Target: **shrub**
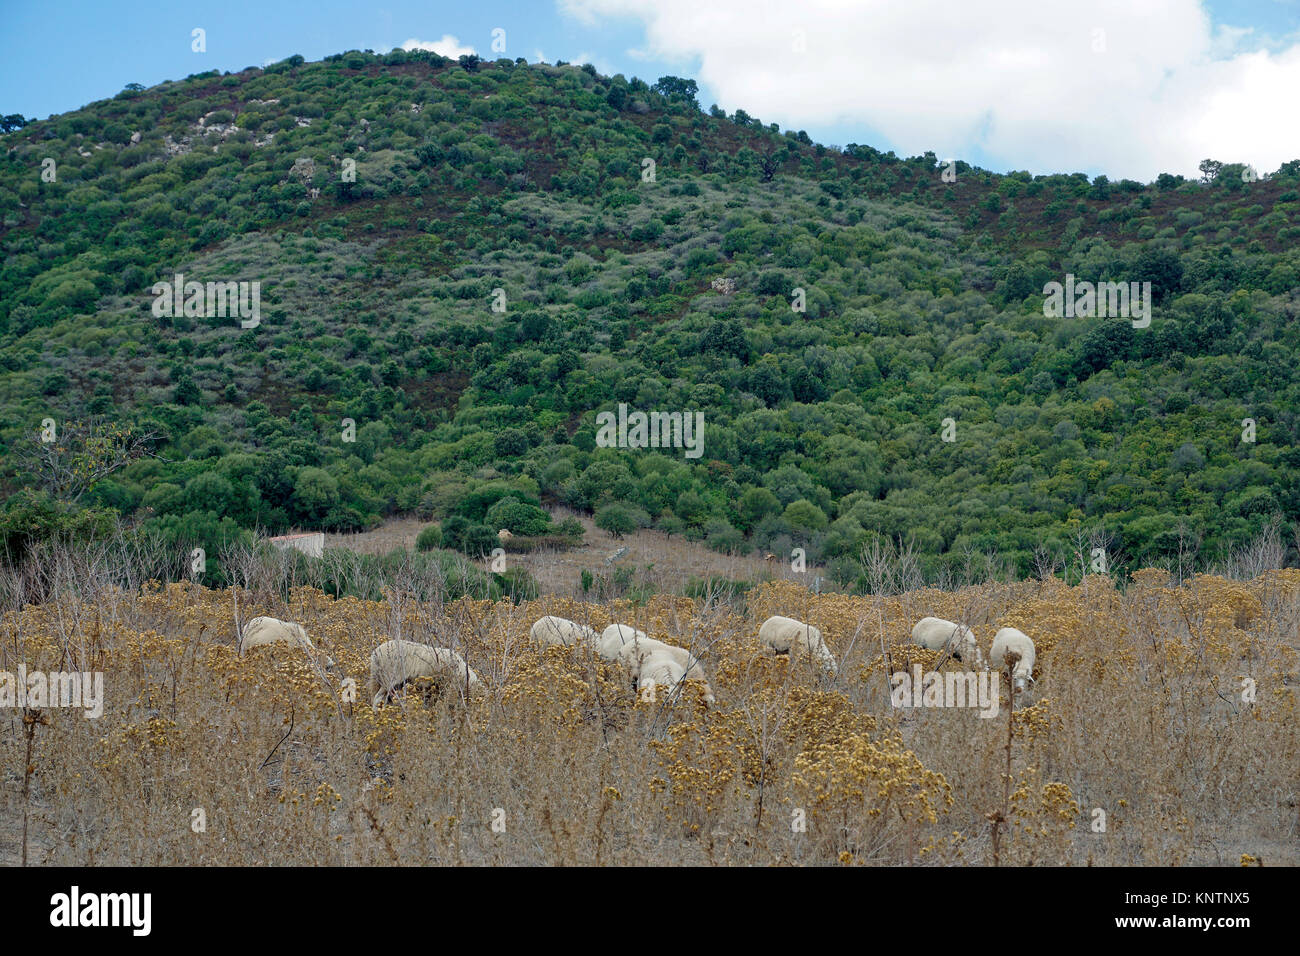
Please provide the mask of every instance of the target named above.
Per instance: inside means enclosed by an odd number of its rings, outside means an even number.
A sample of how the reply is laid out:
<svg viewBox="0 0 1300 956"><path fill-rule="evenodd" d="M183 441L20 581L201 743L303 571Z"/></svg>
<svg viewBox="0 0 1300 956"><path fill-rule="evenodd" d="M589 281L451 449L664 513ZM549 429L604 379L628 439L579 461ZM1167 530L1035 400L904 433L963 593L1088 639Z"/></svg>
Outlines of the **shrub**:
<svg viewBox="0 0 1300 956"><path fill-rule="evenodd" d="M585 535L585 528L581 521L574 517L567 517L558 523L555 529L558 534L570 538L576 539L576 543L581 543Z"/></svg>
<svg viewBox="0 0 1300 956"><path fill-rule="evenodd" d="M512 495L501 498L487 510L484 523L492 528L509 530L512 534L531 536L545 534L550 528L550 516L541 508L535 505L525 503Z"/></svg>
<svg viewBox="0 0 1300 956"><path fill-rule="evenodd" d="M811 531L817 531L824 530L828 523L827 515L819 508L807 500L799 499L788 505L782 517L791 526Z"/></svg>
<svg viewBox="0 0 1300 956"><path fill-rule="evenodd" d="M681 534L685 528L685 522L670 511L666 510L662 516L657 521L656 526L659 530L670 537L674 534Z"/></svg>
<svg viewBox="0 0 1300 956"><path fill-rule="evenodd" d="M469 520L459 515L453 515L445 520L442 524L441 529L442 546L458 550L462 550L465 534L472 525Z"/></svg>
<svg viewBox="0 0 1300 956"><path fill-rule="evenodd" d="M487 556L500 543L495 531L485 524L470 524L463 536L460 549L463 553L471 557L480 558Z"/></svg>
<svg viewBox="0 0 1300 956"><path fill-rule="evenodd" d="M637 524L635 517L631 509L620 503L613 503L603 507L596 512L595 523L599 528L608 532L616 539L621 539L624 535L629 534L636 530Z"/></svg>
<svg viewBox="0 0 1300 956"><path fill-rule="evenodd" d="M417 550L425 552L441 548L443 541L443 536L440 527L434 523L423 528L416 539Z"/></svg>
<svg viewBox="0 0 1300 956"><path fill-rule="evenodd" d="M724 519L716 518L706 522L704 529L706 545L712 550L720 553L731 554L737 554L742 552L746 549L744 535Z"/></svg>
<svg viewBox="0 0 1300 956"><path fill-rule="evenodd" d="M538 583L528 571L522 568L513 568L504 572L492 574L492 590L494 599L505 598L516 604L537 599L539 595Z"/></svg>
<svg viewBox="0 0 1300 956"><path fill-rule="evenodd" d="M754 586L752 582L731 579L711 574L705 579L690 577L682 592L688 597L698 600L709 598L731 600L741 597Z"/></svg>

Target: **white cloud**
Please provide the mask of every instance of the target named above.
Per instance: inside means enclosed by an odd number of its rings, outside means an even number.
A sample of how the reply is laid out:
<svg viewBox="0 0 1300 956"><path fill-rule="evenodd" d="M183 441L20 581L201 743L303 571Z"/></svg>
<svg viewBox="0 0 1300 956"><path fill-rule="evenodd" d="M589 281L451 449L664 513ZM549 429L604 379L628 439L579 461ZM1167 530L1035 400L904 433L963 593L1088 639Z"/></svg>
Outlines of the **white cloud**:
<svg viewBox="0 0 1300 956"><path fill-rule="evenodd" d="M473 46L461 46L459 40L451 34L444 34L438 41L424 41L414 38L409 39L401 45L401 49L408 51L415 50L421 50L433 52L448 58L457 58L463 55L477 54Z"/></svg>
<svg viewBox="0 0 1300 956"><path fill-rule="evenodd" d="M590 64L601 74L607 76L612 76L619 71L605 59L584 51L578 54L569 61L577 65Z"/></svg>
<svg viewBox="0 0 1300 956"><path fill-rule="evenodd" d="M978 146L993 167L1028 168L1036 172L1100 169L1112 176L1149 180L1162 170L1193 175L1201 158L1248 162L1264 172L1300 155L1293 117L1300 94L1300 45L1295 39L1254 51L1243 49L1253 32L1213 26L1201 0L1060 0L1051 4L1036 0L914 0L802 0L798 6L777 0L655 0L557 0L562 12L590 26L610 17L633 17L644 23L646 52L664 60L682 63L724 106L796 128L835 124L863 128L862 142L876 129L903 153L966 157ZM805 52L795 52L797 34L802 34Z"/></svg>

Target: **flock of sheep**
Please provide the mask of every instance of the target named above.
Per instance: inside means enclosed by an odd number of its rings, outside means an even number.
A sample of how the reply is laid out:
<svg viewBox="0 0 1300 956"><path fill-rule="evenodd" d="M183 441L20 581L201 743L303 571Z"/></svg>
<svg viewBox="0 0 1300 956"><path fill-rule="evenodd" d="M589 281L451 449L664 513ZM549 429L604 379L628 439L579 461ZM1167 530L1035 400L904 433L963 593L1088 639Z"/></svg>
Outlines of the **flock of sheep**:
<svg viewBox="0 0 1300 956"><path fill-rule="evenodd" d="M593 628L560 617L544 616L534 623L530 630L531 641L546 646L583 644L592 648L604 660L620 664L627 670L639 693L662 685L672 694L685 679L703 682L706 705L716 701L698 660L686 649L653 639L643 632L622 624L611 625L598 635Z"/></svg>
<svg viewBox="0 0 1300 956"><path fill-rule="evenodd" d="M675 695L685 680L703 683L705 705L717 702L699 660L687 649L659 641L628 625L612 624L599 634L591 627L550 614L537 620L530 629L530 640L540 645L587 646L606 661L622 665L639 694L653 693L658 686ZM370 658L369 690L375 708L394 698L408 682L421 678L450 681L467 697L484 694L483 684L459 653L449 649L402 640L389 640L375 649ZM1031 639L1017 628L1003 627L995 634L987 664L971 628L931 616L919 620L911 632L914 645L949 653L955 660L1000 669L1009 655L1019 655L1011 674L1017 691L1034 681L1035 648ZM817 628L784 616L772 616L761 625L758 634L759 642L774 654L808 656L834 677L839 667ZM250 620L240 634L239 652L241 656L254 647L279 643L295 645L315 656L315 648L301 625L266 616ZM327 654L321 661L327 669L334 666Z"/></svg>

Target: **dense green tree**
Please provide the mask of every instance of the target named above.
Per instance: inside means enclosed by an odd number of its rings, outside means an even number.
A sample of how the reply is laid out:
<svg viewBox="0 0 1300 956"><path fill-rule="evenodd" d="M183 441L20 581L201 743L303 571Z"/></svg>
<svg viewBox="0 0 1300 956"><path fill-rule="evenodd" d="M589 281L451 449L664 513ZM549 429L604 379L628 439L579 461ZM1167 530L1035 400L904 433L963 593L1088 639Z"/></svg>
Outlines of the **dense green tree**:
<svg viewBox="0 0 1300 956"><path fill-rule="evenodd" d="M595 525L618 539L636 530L637 523L631 509L622 503L615 502L599 508L595 514Z"/></svg>
<svg viewBox="0 0 1300 956"><path fill-rule="evenodd" d="M291 502L298 516L310 525L320 521L340 500L339 482L326 471L317 467L304 467L299 470L294 481Z"/></svg>
<svg viewBox="0 0 1300 956"><path fill-rule="evenodd" d="M530 536L544 534L550 529L550 518L547 512L538 506L526 503L513 496L507 496L500 499L489 508L486 513L485 522L489 527L509 530L512 534Z"/></svg>
<svg viewBox="0 0 1300 956"><path fill-rule="evenodd" d="M672 101L684 103L694 109L700 109L697 99L698 85L695 80L672 76L664 76L659 78L652 88L657 93Z"/></svg>

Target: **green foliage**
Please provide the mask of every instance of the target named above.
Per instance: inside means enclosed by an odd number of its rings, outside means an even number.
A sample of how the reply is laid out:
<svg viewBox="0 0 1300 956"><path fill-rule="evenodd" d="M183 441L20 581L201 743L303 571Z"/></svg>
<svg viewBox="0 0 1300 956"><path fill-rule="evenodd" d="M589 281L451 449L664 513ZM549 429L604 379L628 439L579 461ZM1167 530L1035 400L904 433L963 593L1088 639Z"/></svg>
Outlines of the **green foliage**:
<svg viewBox="0 0 1300 956"><path fill-rule="evenodd" d="M438 549L443 546L443 537L441 529L436 525L428 525L417 534L416 545L418 551L425 552Z"/></svg>
<svg viewBox="0 0 1300 956"><path fill-rule="evenodd" d="M81 543L108 536L115 529L117 518L113 510L93 507L69 511L46 495L24 490L8 499L0 513L0 558L8 562L14 562L24 557L33 546L44 542Z"/></svg>
<svg viewBox="0 0 1300 956"><path fill-rule="evenodd" d="M517 496L509 495L498 500L486 511L485 524L493 528L509 530L512 534L533 536L547 533L550 529L550 518L548 513L540 507L523 502Z"/></svg>
<svg viewBox="0 0 1300 956"><path fill-rule="evenodd" d="M613 535L652 525L729 553L801 546L854 582L861 547L878 537L914 536L930 569L950 566L967 548L998 549L1028 572L1034 547L1100 525L1133 561L1167 557L1177 521L1187 521L1211 556L1243 543L1275 515L1300 521L1299 334L1290 301L1300 275L1300 160L1247 184L1238 163L1207 160L1200 183L1164 173L1151 185L1071 175L994 174L959 162L957 185L941 181L933 156L905 159L854 143L837 151L737 112L699 111L695 81L674 76L646 82L505 61L352 51L309 64L300 56L226 77L212 72L122 95L46 121L5 117L7 158L0 166L0 491L7 500L40 482L18 451L39 421L154 420L165 433L155 452L89 484L72 475L93 515L76 519L28 502L6 511L15 544L94 529L113 510L155 534L217 548L254 528L360 530L412 512L442 525L419 544L481 558L502 526L523 537L582 539L577 521L551 526L546 509L559 504L593 515ZM246 330L229 317L153 316L151 285L178 272L206 280L262 279L261 324ZM1082 281L1151 282L1155 300L1148 328L1120 319L1044 319L1043 286L1070 273ZM699 459L678 448L597 448L595 416L622 403L641 411L701 411L706 425ZM45 155L59 158L59 183L42 183L33 173ZM640 181L644 155L658 163L654 188ZM199 127L234 121L244 132L226 137ZM420 560L461 561L449 552L420 550ZM1243 418L1258 422L1257 441L1241 440ZM939 440L944 418L957 422L955 442ZM490 310L496 288L506 292L506 312ZM807 311L792 311L795 288L804 289ZM80 156L84 139L107 145Z"/></svg>
<svg viewBox="0 0 1300 956"><path fill-rule="evenodd" d="M460 536L459 549L468 556L474 558L484 558L500 545L497 535L488 525L479 524L470 524Z"/></svg>
<svg viewBox="0 0 1300 956"><path fill-rule="evenodd" d="M801 499L790 503L785 509L782 517L790 526L810 531L820 531L825 529L828 523L828 519L825 513L815 505L808 501Z"/></svg>
<svg viewBox="0 0 1300 956"><path fill-rule="evenodd" d="M697 101L698 85L695 80L671 76L665 76L659 78L652 88L654 92L672 101L687 105L693 109L700 108Z"/></svg>
<svg viewBox="0 0 1300 956"><path fill-rule="evenodd" d="M497 599L508 599L514 604L538 599L539 587L534 577L522 568L511 568L504 572L492 574L492 596Z"/></svg>
<svg viewBox="0 0 1300 956"><path fill-rule="evenodd" d="M715 574L703 579L691 577L682 591L686 596L699 600L708 599L730 601L741 599L753 586L752 582L730 579Z"/></svg>
<svg viewBox="0 0 1300 956"><path fill-rule="evenodd" d="M325 518L340 501L340 488L338 480L328 472L318 467L302 467L298 472L294 482L291 503L298 514L308 526L316 526Z"/></svg>
<svg viewBox="0 0 1300 956"><path fill-rule="evenodd" d="M614 538L619 539L637 530L637 521L631 508L619 503L613 503L600 508L595 514L595 522L597 526L611 534Z"/></svg>
<svg viewBox="0 0 1300 956"><path fill-rule="evenodd" d="M567 538L574 539L575 543L581 543L585 535L585 529L581 522L577 518L571 517L566 517L555 525L555 532Z"/></svg>
<svg viewBox="0 0 1300 956"><path fill-rule="evenodd" d="M715 518L707 522L704 527L705 542L710 549L725 554L739 554L749 549L744 534L732 526L725 519Z"/></svg>
<svg viewBox="0 0 1300 956"><path fill-rule="evenodd" d="M468 519L458 515L454 515L443 522L441 527L442 547L463 550L466 534L473 525Z"/></svg>
<svg viewBox="0 0 1300 956"><path fill-rule="evenodd" d="M385 599L380 584L406 574L415 579L438 581L447 600L455 600L461 597L485 599L497 596L493 582L485 572L459 555L447 551L411 552L399 549L384 555L355 554L349 562L322 561L299 554L295 555L300 567L298 578L336 597L352 596L359 599L376 601Z"/></svg>
<svg viewBox="0 0 1300 956"><path fill-rule="evenodd" d="M464 495L454 507L454 513L472 521L492 523L486 519L490 509L502 499L509 498L516 504L530 505L536 508L541 503L536 496L510 482L494 481L479 485Z"/></svg>

